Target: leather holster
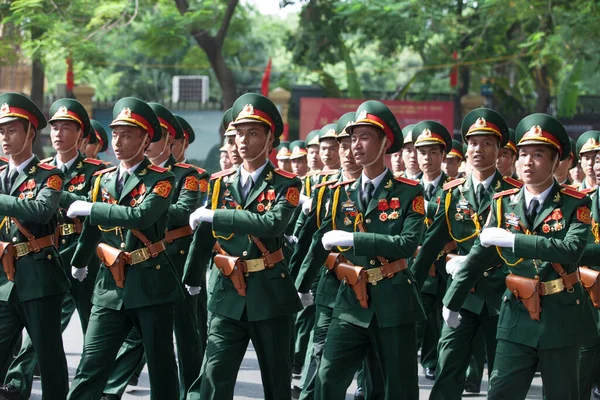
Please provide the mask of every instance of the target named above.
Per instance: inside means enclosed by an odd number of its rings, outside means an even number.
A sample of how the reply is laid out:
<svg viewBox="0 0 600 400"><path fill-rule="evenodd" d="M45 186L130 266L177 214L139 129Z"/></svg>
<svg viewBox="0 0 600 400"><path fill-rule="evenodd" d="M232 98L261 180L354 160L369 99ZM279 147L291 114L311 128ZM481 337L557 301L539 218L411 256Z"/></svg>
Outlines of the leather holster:
<svg viewBox="0 0 600 400"><path fill-rule="evenodd" d="M506 286L525 307L528 311L531 319L538 321L540 320L541 303L539 289L539 279L534 279L522 277L514 274L510 274L506 276Z"/></svg>
<svg viewBox="0 0 600 400"><path fill-rule="evenodd" d="M15 258L14 245L9 242L0 242L0 248L1 260L3 267L3 269L9 281L14 281L15 271Z"/></svg>
<svg viewBox="0 0 600 400"><path fill-rule="evenodd" d="M599 280L600 276L600 272L583 266L579 268L580 276L581 281L583 285L588 292L593 304L596 308L600 308L600 284Z"/></svg>
<svg viewBox="0 0 600 400"><path fill-rule="evenodd" d="M97 247L96 252L101 262L107 267L108 267L116 283L119 288L124 288L126 258L127 254L125 251L117 249L104 243L100 243Z"/></svg>
<svg viewBox="0 0 600 400"><path fill-rule="evenodd" d="M360 266L355 266L342 262L337 265L335 271L336 275L341 282L344 282L351 286L355 293L357 299L363 308L368 308L368 302L367 283L366 274L364 268Z"/></svg>
<svg viewBox="0 0 600 400"><path fill-rule="evenodd" d="M229 278L240 296L246 296L246 283L241 258L220 254L214 256L214 262L216 266L223 275Z"/></svg>

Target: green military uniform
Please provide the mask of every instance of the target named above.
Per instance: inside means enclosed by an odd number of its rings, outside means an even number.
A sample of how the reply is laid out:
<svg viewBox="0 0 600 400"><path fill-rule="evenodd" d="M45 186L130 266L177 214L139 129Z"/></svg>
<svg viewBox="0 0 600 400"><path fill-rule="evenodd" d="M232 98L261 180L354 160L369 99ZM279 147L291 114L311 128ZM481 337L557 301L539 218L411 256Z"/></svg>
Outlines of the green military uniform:
<svg viewBox="0 0 600 400"><path fill-rule="evenodd" d="M595 141L600 131L593 130L591 131L587 131L580 135L576 143L576 153L580 159L583 153L591 152L595 152L596 148ZM593 189L587 183L587 176L585 176L578 188L578 190Z"/></svg>
<svg viewBox="0 0 600 400"><path fill-rule="evenodd" d="M105 167L100 160L85 158L80 152L75 159L61 167L65 176L60 202L58 228L57 232L59 252L63 261L72 259L82 227L83 218L67 218L66 213L69 206L76 200L85 200L92 187L94 173ZM64 265L66 275L70 278L71 284L70 290L63 299L63 308L61 320L61 330L65 330L76 308L84 335L87 328L92 306L91 301L93 285L99 266L98 257L93 257L88 264L88 279L81 282L71 276L70 265ZM18 355L13 362L7 374L6 381L12 386L18 390L23 398L29 398L31 393L34 371L37 362L37 358L30 338L26 335ZM79 124L82 132L90 134L92 132L89 118L85 109L80 103L72 99L60 99L50 106L50 123L61 120L71 121ZM54 166L58 167L57 158L44 160Z"/></svg>
<svg viewBox="0 0 600 400"><path fill-rule="evenodd" d="M83 354L69 394L69 399L97 399L102 395L111 367L123 342L133 327L141 334L148 363L152 399L176 399L179 395L177 373L172 343L173 321L173 303L183 298L182 288L175 269L163 245L169 209L173 195L174 175L166 169L152 165L145 156L129 177L115 167L98 174L93 188L91 214L86 220L72 263L76 267L81 268L87 265L93 249L100 243L131 253L127 260L124 283L118 283L104 263L100 266L92 300L93 306L89 326L85 337ZM147 104L135 98L124 98L114 105L112 126L133 125L144 129L153 141L159 140L161 128L158 118Z"/></svg>
<svg viewBox="0 0 600 400"><path fill-rule="evenodd" d="M171 155L161 167L165 168L175 174L175 186L171 204L168 214L168 230L166 234L167 252L177 272L178 278L182 278L187 253L192 240L192 231L188 224L190 214L205 201L208 188L208 173L189 164L176 163ZM186 293L184 299L175 303L174 320L174 330L178 352L180 383L180 399L185 400L189 388L199 374L204 351L204 344L201 340L197 306L197 297ZM145 363L143 341L138 331L133 328L120 350L103 393L119 398L123 395L128 384L137 369ZM183 129L172 113L161 105L156 103L148 103L158 117L162 127L175 139L183 138Z"/></svg>
<svg viewBox="0 0 600 400"><path fill-rule="evenodd" d="M0 365L4 365L12 354L16 342L24 327L30 337L37 354L42 379L42 389L45 397L59 400L65 399L68 389L68 374L60 327L61 302L70 285L54 238L58 222L58 212L63 187L64 175L58 168L41 162L33 154L30 159L23 162L21 166L7 165L1 173L0 212L2 219L0 226L0 241L15 244L14 271L9 271L10 265L3 261L5 272L0 275L0 358ZM47 123L41 111L27 97L14 93L0 94L0 125L22 119L37 131L44 128ZM2 391L15 392L16 388L8 381ZM11 249L7 247L4 253L8 259Z"/></svg>
<svg viewBox="0 0 600 400"><path fill-rule="evenodd" d="M289 160L289 158L291 154L290 146L290 142L288 141L281 141L277 149L276 159L279 160Z"/></svg>
<svg viewBox="0 0 600 400"><path fill-rule="evenodd" d="M424 204L422 187L417 182L403 178L394 178L391 172L386 169L379 177L376 185L362 175L359 179L339 183L330 188L333 190L330 213L316 235L322 235L330 230L352 232L353 243L351 247L336 246L335 251L340 251L352 264L363 267L368 271L367 284L368 303L366 308L360 305L352 288L347 284L340 285L336 297L332 319L328 332L318 376L316 399L343 399L355 372L364 360L368 350L372 348L380 364L384 381L386 399L418 399L418 388L416 362L416 340L415 323L425 318L412 273L408 269L396 268L394 273L387 274L380 270L389 261L391 267L401 264L400 260L409 258L416 250L423 227ZM386 152L393 153L403 146L402 133L393 114L385 105L376 101L367 101L359 106L355 122L345 129L351 130L360 125L375 126L383 130L390 146ZM369 196L362 187L364 182L373 188ZM328 253L321 245L314 253ZM375 277L378 271L385 275L379 282ZM359 231L362 222L365 232Z"/></svg>
<svg viewBox="0 0 600 400"><path fill-rule="evenodd" d="M458 162L462 162L466 159L465 158L463 147L463 144L457 140L453 139L452 140L452 149L447 153L446 158L456 158L460 161ZM464 177L464 173L460 172L459 172L457 176L449 177L452 179L456 179Z"/></svg>
<svg viewBox="0 0 600 400"><path fill-rule="evenodd" d="M426 378L435 380L435 372L437 365L437 347L442 325L442 305L441 301L445 292L447 281L447 274L445 274L445 259L440 259L431 267L420 293L422 303L427 317L427 321L416 323L418 344L421 348L421 364L425 371ZM439 145L445 153L450 152L452 140L450 134L444 126L434 121L424 121L415 125L412 129L412 142L416 148L424 146ZM434 219L440 199L443 194L443 186L451 180L446 174L440 171L439 176L432 182L425 182L423 177L420 182L424 188L424 192L426 204L425 211L425 224L427 229L431 225ZM422 244L424 236L420 239Z"/></svg>
<svg viewBox="0 0 600 400"><path fill-rule="evenodd" d="M303 194L309 197L311 196L314 186L319 183L318 175L320 171L311 171L303 178ZM306 138L306 147L307 149L313 146L319 147L319 138L321 130L317 129L319 130L314 130L309 133Z"/></svg>
<svg viewBox="0 0 600 400"><path fill-rule="evenodd" d="M108 136L102 124L92 118L90 121L93 131L94 135L91 136L95 138L96 142L100 144L100 149L99 147L98 153L104 153L108 148L109 141L108 140Z"/></svg>
<svg viewBox="0 0 600 400"><path fill-rule="evenodd" d="M522 286L506 290L502 299L497 333L498 343L487 399L525 399L537 367L541 370L546 399L579 399L577 367L580 344L596 338L598 333L594 325L589 299L579 281L577 263L583 252L589 235L590 213L590 199L573 189L562 187L554 180L552 185L540 195L541 207L535 207L533 194L528 196L526 187L510 190L496 194L493 202L491 216L486 226L505 229L512 245L507 243L501 247L489 244L485 248L478 239L448 290L443 303L451 310L458 310L468 297L470 288L481 278L489 265L502 264L508 267L512 276L539 280L535 292L530 293ZM557 150L562 160L568 156L570 147L567 133L558 121L546 114L533 114L523 119L516 128L518 147L529 145L547 145ZM541 296L540 314L532 318L516 294L523 296Z"/></svg>
<svg viewBox="0 0 600 400"><path fill-rule="evenodd" d="M450 328L444 323L438 347L438 364L436 372L436 380L431 393L431 399L461 399L468 362L473 350L473 341L480 327L484 330L488 363L489 367L493 366L496 340L496 329L502 293L504 292L504 279L507 272L506 268L496 268L489 265L485 275L474 287L474 293L470 293L461 310L462 324L455 329ZM489 179L487 188L480 182L481 188L474 186L473 177L457 179L444 185L443 192L435 218L428 230L422 247L414 261L412 268L418 282L425 282L430 267L436 260L446 245L452 241L458 242L457 254L462 255L468 254L489 213L494 193L516 187L521 183L509 177L503 177L496 171ZM462 130L465 140L472 135L489 135L499 138L503 146L508 138L508 128L500 115L492 110L480 108L474 110L466 116L462 124ZM481 189L479 202L477 193ZM442 275L446 271L436 271Z"/></svg>
<svg viewBox="0 0 600 400"><path fill-rule="evenodd" d="M292 315L302 308L290 277L286 260L279 255L285 240L283 234L298 203L301 183L293 174L276 169L268 160L244 199L241 184L241 167L213 175L210 187L210 209L215 210L212 223L202 222L195 233L186 264L184 279L207 263L216 239L223 251L232 256L241 257L247 270L245 297L238 293L230 279L219 273L208 307L212 315L206 351L201 374L190 390L187 400L204 399L232 399L237 374L250 340L254 345L260 365L265 399L290 399L291 371ZM283 130L283 124L276 108L268 99L257 94L244 94L233 104L234 123L264 123L277 141ZM276 262L271 266L265 266L259 246L263 246Z"/></svg>

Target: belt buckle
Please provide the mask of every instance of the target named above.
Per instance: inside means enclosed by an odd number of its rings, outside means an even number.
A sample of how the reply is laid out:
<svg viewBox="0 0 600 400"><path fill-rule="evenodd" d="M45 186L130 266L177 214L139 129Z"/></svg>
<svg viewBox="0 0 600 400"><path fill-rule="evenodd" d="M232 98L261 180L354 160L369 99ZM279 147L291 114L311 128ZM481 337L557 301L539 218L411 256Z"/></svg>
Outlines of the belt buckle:
<svg viewBox="0 0 600 400"><path fill-rule="evenodd" d="M257 272L261 271L265 269L265 263L263 259L262 258L259 258L255 259L245 260L247 271L248 272Z"/></svg>
<svg viewBox="0 0 600 400"><path fill-rule="evenodd" d="M546 282L543 282L544 287L546 295L550 295L562 292L564 289L564 284L561 278Z"/></svg>
<svg viewBox="0 0 600 400"><path fill-rule="evenodd" d="M63 224L60 226L61 232L61 236L66 236L71 235L75 233L75 228L74 224Z"/></svg>
<svg viewBox="0 0 600 400"><path fill-rule="evenodd" d="M150 252L147 247L143 247L130 253L131 265L134 265L145 261L149 259L150 257Z"/></svg>
<svg viewBox="0 0 600 400"><path fill-rule="evenodd" d="M30 253L28 246L26 242L22 242L24 243L19 243L14 246L16 253L16 257L18 258L22 257Z"/></svg>
<svg viewBox="0 0 600 400"><path fill-rule="evenodd" d="M380 267L366 270L367 282L371 283L373 285L377 285L378 282L384 279L383 273L382 272Z"/></svg>

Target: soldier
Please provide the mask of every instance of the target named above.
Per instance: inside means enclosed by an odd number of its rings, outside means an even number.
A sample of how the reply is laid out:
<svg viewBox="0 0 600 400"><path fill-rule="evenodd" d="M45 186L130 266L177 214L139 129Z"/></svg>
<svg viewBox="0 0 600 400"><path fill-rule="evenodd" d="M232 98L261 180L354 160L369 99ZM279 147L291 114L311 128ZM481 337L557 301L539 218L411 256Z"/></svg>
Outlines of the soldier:
<svg viewBox="0 0 600 400"><path fill-rule="evenodd" d="M434 121L424 121L412 126L411 141L416 149L419 169L424 173L420 182L425 190L425 224L427 229L433 221L441 197L443 193L443 186L451 180L441 169L442 161L451 149L452 140L450 134L444 126ZM432 265L420 293L421 301L427 317L426 321L417 323L417 336L418 344L421 348L421 362L426 380L435 380L437 361L437 346L442 325L442 305L441 301L445 292L447 281L447 275L443 273L445 269L444 259L436 261L437 266ZM438 270L443 272L438 275Z"/></svg>
<svg viewBox="0 0 600 400"><path fill-rule="evenodd" d="M235 141L236 130L234 125L231 124L233 119L232 112L232 108L226 110L222 118L222 124L225 131L224 135L225 137L225 142L228 147L228 152L229 158L233 166L238 166L242 164L242 159L236 146Z"/></svg>
<svg viewBox="0 0 600 400"><path fill-rule="evenodd" d="M390 155L390 164L393 175L396 177L402 176L405 170L405 167L404 162L402 158L402 151L398 151Z"/></svg>
<svg viewBox="0 0 600 400"><path fill-rule="evenodd" d="M445 184L436 216L432 224L427 231L424 243L412 266L417 282L424 282L432 265L441 253L448 252L452 247L457 247L456 254L463 255L468 253L488 216L494 193L518 186L520 182L508 177L502 177L495 167L499 152L508 140L508 128L503 118L495 111L484 108L479 108L470 112L464 119L461 127L464 140L468 144L467 155L473 167L473 172L469 178L461 178ZM497 268L493 265L488 265L489 270L475 286L467 301L462 306L461 313L463 323L457 327L447 323L443 325L438 349L438 362L435 382L429 399L460 399L463 391L465 375L473 347L473 342L479 328L483 326L489 370L493 367L496 341L496 328L506 272L506 268ZM452 276L451 262L446 267L448 273ZM447 310L443 309L443 315L446 320Z"/></svg>
<svg viewBox="0 0 600 400"><path fill-rule="evenodd" d="M459 171L461 165L465 160L462 143L457 140L453 139L452 142L452 148L444 160L442 164L442 168L445 174L452 179L456 179L464 177L464 173Z"/></svg>
<svg viewBox="0 0 600 400"><path fill-rule="evenodd" d="M558 167L555 172L554 178L556 179L559 184L572 186L573 182L569 174L569 170L576 167L579 161L576 151L576 146L574 140L571 138L569 138L570 142L570 155L565 160L561 160Z"/></svg>
<svg viewBox="0 0 600 400"><path fill-rule="evenodd" d="M93 306L81 360L69 394L69 399L95 399L101 397L117 352L133 327L141 335L148 364L152 399L176 399L179 395L177 372L172 341L173 329L173 303L183 298L181 283L167 253L164 240L169 209L173 195L174 175L165 168L152 165L143 153L151 143L162 139L160 122L151 107L141 100L132 97L119 100L113 108L112 145L120 166L98 172L91 195L91 202L75 201L66 213L68 217L87 216L72 262L75 276L87 266L94 247L102 263L97 278L92 300Z"/></svg>
<svg viewBox="0 0 600 400"><path fill-rule="evenodd" d="M509 128L509 139L505 146L501 149L500 154L496 162L496 168L502 176L509 176L515 179L518 178L516 174L515 167L515 163L517 155L517 150L515 142L515 132L513 128Z"/></svg>
<svg viewBox="0 0 600 400"><path fill-rule="evenodd" d="M194 131L188 121L182 117L174 114L175 117L183 130L183 136L179 138L175 138L172 143L171 148L171 153L177 163L185 163L186 161L185 153L191 143L192 144L195 140L195 135Z"/></svg>
<svg viewBox="0 0 600 400"><path fill-rule="evenodd" d="M101 161L84 157L78 150L83 139L93 132L87 112L80 103L72 99L60 99L52 104L49 111L52 116L50 120L52 145L57 152L56 157L43 160L62 170L65 177L59 207L59 217L57 233L59 251L63 260L70 260L75 250L82 227L82 219L77 218L71 219L66 216L66 212L71 203L79 199L85 199L91 188L93 174L104 167ZM94 256L88 265L88 274L91 280L81 281L71 277L71 289L64 298L61 322L61 330L65 330L76 307L79 317L83 333L86 332L92 305L93 280L96 276L99 266L99 260ZM38 361L30 338L26 335L19 354L8 371L6 381L19 392L22 398L29 398L31 394L34 370ZM64 272L70 276L70 268Z"/></svg>
<svg viewBox="0 0 600 400"><path fill-rule="evenodd" d="M275 168L266 157L283 131L283 123L276 107L268 98L249 92L237 99L233 106L236 145L244 162L239 168L212 175L210 204L195 211L190 217L190 225L194 228L198 225L186 264L186 272L200 265L206 265L216 239L218 253L214 262L220 271L208 308L212 315L202 373L190 390L188 400L205 399L232 399L237 374L249 341L253 342L260 365L265 399L289 399L291 380L291 353L293 314L302 309L281 250L285 240L283 234L299 201L301 182L292 174Z"/></svg>
<svg viewBox="0 0 600 400"><path fill-rule="evenodd" d="M282 141L277 148L277 152L276 157L278 165L278 168L285 171L292 172L291 167L290 154L291 156L290 146L290 142L286 141Z"/></svg>
<svg viewBox="0 0 600 400"><path fill-rule="evenodd" d="M598 131L586 131L578 139L576 143L576 149L582 169L585 175L584 178L579 186L579 190L583 190L589 188L594 188L596 185L594 169L595 153L595 139L598 135Z"/></svg>
<svg viewBox="0 0 600 400"><path fill-rule="evenodd" d="M402 131L404 140L404 144L402 148L402 156L403 162L405 166L405 171L401 176L409 179L416 180L420 180L422 176L422 172L419 168L416 149L412 142L412 130L415 124L411 124L406 126Z"/></svg>
<svg viewBox="0 0 600 400"><path fill-rule="evenodd" d="M319 179L318 175L324 166L319 154L320 150L319 139L320 130L313 130L306 136L307 160L309 171L304 178L302 192L305 196L310 197L312 194L313 187L319 183Z"/></svg>
<svg viewBox="0 0 600 400"><path fill-rule="evenodd" d="M496 193L488 222L473 248L456 273L443 301L449 311L448 324L460 324L461 309L471 289L487 270L488 266L500 263L509 267L498 327L496 355L487 399L525 399L536 370L539 365L546 399L578 399L578 360L580 344L597 337L588 297L579 281L577 263L583 252L588 238L590 219L590 198L574 189L562 187L552 178L559 161L568 157L570 144L565 129L556 119L544 114L533 114L523 119L516 128L516 140L523 171L524 187Z"/></svg>
<svg viewBox="0 0 600 400"><path fill-rule="evenodd" d="M32 143L37 133L48 124L42 113L30 99L17 93L3 93L0 97L0 138L3 152L11 159L0 174L1 185L0 198L0 215L4 216L1 223L0 240L4 273L0 277L0 365L6 364L24 327L27 331L37 355L42 379L42 389L45 397L58 400L65 399L68 391L68 374L61 333L61 306L64 295L70 286L55 240L64 176L60 169L40 162L32 152ZM8 382L0 390L0 396L10 400L22 398L18 390Z"/></svg>
<svg viewBox="0 0 600 400"><path fill-rule="evenodd" d="M293 173L297 175L300 179L304 179L309 170L308 167L307 155L306 142L302 140L297 140L290 143L291 153L290 158L292 170Z"/></svg>
<svg viewBox="0 0 600 400"><path fill-rule="evenodd" d="M337 275L345 284L340 285L318 375L321 384L317 386L316 399L343 399L355 372L371 348L376 355L382 370L386 399L419 399L415 323L425 318L412 273L407 268L406 259L415 252L424 224L424 203L422 186L417 182L403 178L395 178L385 166L385 153L395 153L403 144L402 132L393 114L382 102L368 101L358 107L355 122L346 128L352 138L352 152L358 165L364 167L360 179L341 182L332 187L331 213L321 227L323 248L341 252L343 260L334 254L329 256L341 261L332 265Z"/></svg>
<svg viewBox="0 0 600 400"><path fill-rule="evenodd" d="M219 148L220 155L219 160L219 164L222 171L231 168L233 165L229 157L228 150L229 146L227 143L227 139L224 139L223 144L221 148Z"/></svg>
<svg viewBox="0 0 600 400"><path fill-rule="evenodd" d="M92 130L92 134L90 139L83 152L86 157L92 159L96 159L98 154L105 152L108 148L108 137L106 132L103 126L96 120L90 119L91 126Z"/></svg>

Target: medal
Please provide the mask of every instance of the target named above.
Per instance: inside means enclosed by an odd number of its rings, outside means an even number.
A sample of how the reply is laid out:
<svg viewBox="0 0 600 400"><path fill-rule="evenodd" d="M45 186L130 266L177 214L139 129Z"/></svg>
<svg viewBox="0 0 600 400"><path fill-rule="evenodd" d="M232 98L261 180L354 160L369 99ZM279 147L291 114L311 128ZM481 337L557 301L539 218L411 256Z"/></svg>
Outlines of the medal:
<svg viewBox="0 0 600 400"><path fill-rule="evenodd" d="M389 207L388 203L386 199L382 199L378 201L378 210L383 211L385 211L390 208ZM386 213L386 217L387 219L387 215Z"/></svg>
<svg viewBox="0 0 600 400"><path fill-rule="evenodd" d="M381 222L385 222L388 218L388 217L387 213L383 212L379 215L379 219Z"/></svg>
<svg viewBox="0 0 600 400"><path fill-rule="evenodd" d="M550 226L546 223L544 223L542 227L542 231L545 233L549 233L550 231Z"/></svg>
<svg viewBox="0 0 600 400"><path fill-rule="evenodd" d="M464 219L463 215L459 212L458 211L455 215L455 220L458 221L462 221Z"/></svg>
<svg viewBox="0 0 600 400"><path fill-rule="evenodd" d="M132 198L130 202L130 206L133 207L137 204L135 199Z"/></svg>
<svg viewBox="0 0 600 400"><path fill-rule="evenodd" d="M68 189L69 192L73 192L75 189L73 185L70 185Z"/></svg>
<svg viewBox="0 0 600 400"><path fill-rule="evenodd" d="M558 222L554 225L554 231L559 231L563 229L563 227L562 223Z"/></svg>
<svg viewBox="0 0 600 400"><path fill-rule="evenodd" d="M343 221L344 225L348 226L352 224L352 221L346 216Z"/></svg>
<svg viewBox="0 0 600 400"><path fill-rule="evenodd" d="M257 206L257 211L260 212L264 212L265 210L265 206L261 203L260 202Z"/></svg>
<svg viewBox="0 0 600 400"><path fill-rule="evenodd" d="M389 219L394 220L398 219L399 217L399 213L395 210L391 212L388 216Z"/></svg>

